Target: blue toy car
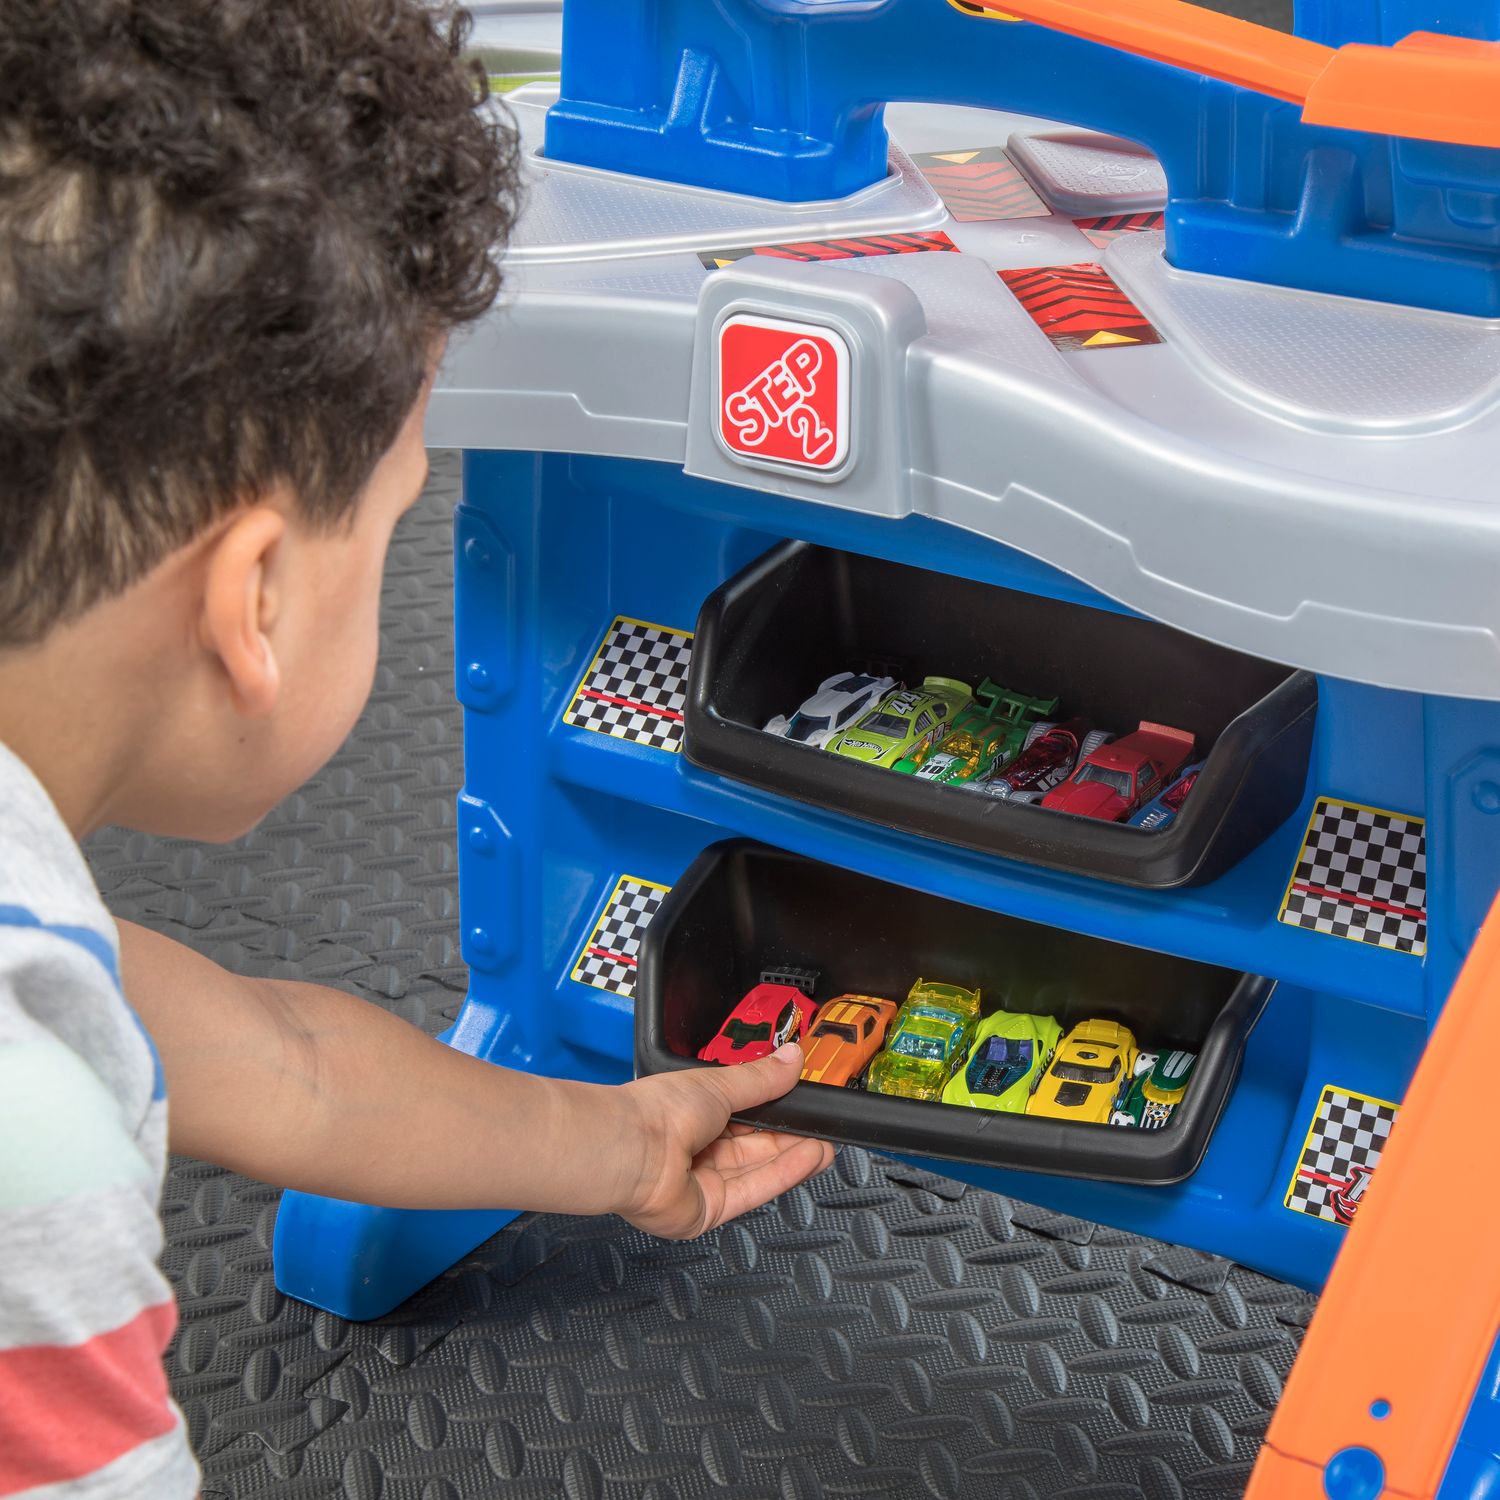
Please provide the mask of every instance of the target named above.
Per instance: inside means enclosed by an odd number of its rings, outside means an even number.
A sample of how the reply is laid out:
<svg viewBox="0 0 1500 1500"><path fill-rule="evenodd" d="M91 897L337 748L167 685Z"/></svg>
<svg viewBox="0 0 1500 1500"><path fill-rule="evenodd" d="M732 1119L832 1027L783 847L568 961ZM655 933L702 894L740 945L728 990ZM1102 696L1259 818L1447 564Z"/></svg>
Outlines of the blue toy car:
<svg viewBox="0 0 1500 1500"><path fill-rule="evenodd" d="M1162 831L1174 821L1204 765L1203 760L1188 766L1156 797L1142 807L1127 820L1127 826L1152 831Z"/></svg>

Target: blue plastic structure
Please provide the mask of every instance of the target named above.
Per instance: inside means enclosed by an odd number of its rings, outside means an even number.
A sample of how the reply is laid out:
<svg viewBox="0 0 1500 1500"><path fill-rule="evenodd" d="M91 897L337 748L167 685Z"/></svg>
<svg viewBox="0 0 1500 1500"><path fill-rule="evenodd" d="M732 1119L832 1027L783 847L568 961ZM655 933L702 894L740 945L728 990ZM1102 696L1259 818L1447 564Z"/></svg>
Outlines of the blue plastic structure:
<svg viewBox="0 0 1500 1500"><path fill-rule="evenodd" d="M1488 1360L1435 1500L1493 1500L1500 1495L1500 1340Z"/></svg>
<svg viewBox="0 0 1500 1500"><path fill-rule="evenodd" d="M1140 889L1029 865L846 817L692 766L662 730L623 737L579 723L578 693L617 620L682 645L710 593L789 537L1117 615L1131 612L1075 575L1141 541L1141 577L1160 555L1168 483L1189 489L1207 550L1228 476L1270 504L1300 464L1318 483L1294 518L1348 584L1347 543L1375 511L1315 471L1333 449L1396 469L1425 443L1461 451L1489 408L1439 431L1369 436L1348 420L1309 432L1203 387L1172 403L1281 465L1270 477L1196 429L1188 442L1148 430L1126 400L1173 370L1187 339L1115 353L1058 353L1010 301L981 254L916 254L876 269L924 280L924 301L897 278L804 266L708 272L696 252L733 244L710 194L679 194L698 226L653 244L624 230L584 269L592 245L522 245L517 303L457 354L472 361L449 395L470 423L456 536L457 692L465 710L465 777L457 828L468 999L447 1041L505 1066L604 1083L628 1079L633 1057L632 960L599 931L623 880L645 904L716 841L739 836L984 910L1275 980L1200 1168L1165 1188L957 1166L951 1174L1069 1214L1220 1253L1307 1287L1321 1284L1346 1232L1339 1223L1285 1206L1327 1088L1395 1106L1500 881L1500 692L1461 698L1363 685L1324 671L1302 803L1226 874L1191 889ZM564 89L547 122L547 155L600 170L799 201L855 194L886 171L885 101L903 98L1003 106L1144 141L1167 166L1167 251L1178 265L1262 282L1500 316L1500 154L1308 128L1290 106L1030 26L967 13L947 0L567 0ZM840 327L856 349L854 406L866 446L846 478L746 470L714 445L706 366L719 294L725 306ZM357 1319L385 1312L514 1215L407 1212L287 1195L276 1228L277 1281L284 1291ZM1403 952L1277 919L1319 798L1395 813L1426 834L1425 949ZM1049 452L1101 488L1149 472L1150 526L1111 525L1024 450L1030 430L993 453L982 434L967 455L997 473L981 514L972 470L953 480L943 461L1000 411L1075 415ZM1500 32L1498 0L1457 0L1439 17L1414 3L1339 1L1298 15L1306 36L1390 41L1424 24L1486 38ZM1387 551L1407 556L1458 509L1384 497ZM1282 620L1365 618L1289 591ZM944 521L920 512L890 475L922 477L921 500L955 507ZM988 409L954 423L961 391L1001 390ZM506 366L504 348L530 337L531 370ZM642 184L605 181L615 208ZM1090 246L1069 223L1051 225L1082 253ZM1031 557L1006 540L1034 524ZM556 451L480 451L498 440ZM1423 640L1395 607L1402 645ZM937 279L966 274L950 298ZM1476 520L1474 555L1490 543Z"/></svg>
<svg viewBox="0 0 1500 1500"><path fill-rule="evenodd" d="M456 532L458 692L465 709L466 789L459 803L459 872L470 995L449 1040L481 1058L558 1076L617 1083L632 1075L633 1009L628 998L573 980L574 965L621 874L670 886L707 844L738 834L987 909L1278 978L1277 995L1252 1034L1241 1076L1199 1171L1181 1185L1151 1188L943 1165L949 1174L1069 1213L1225 1254L1309 1288L1321 1284L1345 1233L1339 1225L1288 1212L1281 1204L1321 1082L1346 1080L1367 1094L1398 1101L1487 904L1468 893L1494 884L1474 841L1490 835L1480 800L1451 795L1448 770L1469 747L1500 743L1500 704L1459 703L1324 680L1305 806L1251 855L1218 881L1190 890L1139 891L973 855L820 812L697 770L680 756L565 724L562 718L612 619L620 615L690 631L704 597L786 534L1113 611L1120 607L1047 567L924 518L891 524L687 478L661 465L519 453L468 453ZM1428 808L1428 958L1310 934L1275 922L1275 902L1294 864L1315 794L1328 786L1371 806ZM284 1290L357 1318L387 1310L501 1225L510 1215L400 1213L287 1195L277 1229L278 1281Z"/></svg>
<svg viewBox="0 0 1500 1500"><path fill-rule="evenodd" d="M1167 254L1182 269L1489 317L1500 316L1500 152L1306 126L1291 104L1032 25L967 13L945 0L569 0L564 16L563 91L549 117L546 148L549 158L730 192L796 202L841 198L877 182L888 170L883 105L901 99L976 105L1059 120L1138 141L1159 157L1168 177ZM1343 1L1297 8L1299 34L1324 43L1391 42L1423 28L1488 40L1500 38L1500 6L1492 0Z"/></svg>

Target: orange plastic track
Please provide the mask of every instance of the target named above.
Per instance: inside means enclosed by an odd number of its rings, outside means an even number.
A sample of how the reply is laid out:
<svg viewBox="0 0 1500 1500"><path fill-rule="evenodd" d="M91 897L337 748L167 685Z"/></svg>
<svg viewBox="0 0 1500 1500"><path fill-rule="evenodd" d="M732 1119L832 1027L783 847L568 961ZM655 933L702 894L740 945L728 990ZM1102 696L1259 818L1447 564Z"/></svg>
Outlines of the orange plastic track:
<svg viewBox="0 0 1500 1500"><path fill-rule="evenodd" d="M1495 1060L1500 1054L1500 905L1497 901L1435 1028L1304 1341L1254 1471L1246 1500L1327 1500L1321 1477L1327 1461L1347 1446L1369 1447L1384 1461L1387 1500L1429 1500L1435 1496L1500 1326L1500 1196L1488 1190L1500 1127L1496 1111ZM1433 1283L1430 1249L1434 1233L1443 1237L1442 1283ZM1389 1403L1389 1414L1378 1420L1371 1410L1375 1402Z"/></svg>
<svg viewBox="0 0 1500 1500"><path fill-rule="evenodd" d="M976 5L1298 104L1307 123L1457 144L1500 147L1500 44L1417 32L1392 47L1349 45L1336 49L1203 9L1184 0L970 0Z"/></svg>

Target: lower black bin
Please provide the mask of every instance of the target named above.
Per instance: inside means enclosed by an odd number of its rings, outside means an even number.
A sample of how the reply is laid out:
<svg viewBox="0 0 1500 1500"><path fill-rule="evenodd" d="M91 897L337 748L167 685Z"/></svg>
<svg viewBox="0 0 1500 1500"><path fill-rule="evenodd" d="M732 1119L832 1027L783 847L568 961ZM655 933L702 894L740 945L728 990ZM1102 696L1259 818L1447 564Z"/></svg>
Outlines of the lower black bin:
<svg viewBox="0 0 1500 1500"><path fill-rule="evenodd" d="M1311 674L1233 651L1153 621L801 542L779 545L710 595L697 620L685 717L684 755L697 765L785 795L902 830L985 852L1137 886L1163 888L1203 883L1228 869L1296 811L1303 799L1317 703L1317 681ZM1149 720L1192 732L1206 763L1177 819L1155 832L999 800L868 765L762 731L773 715L791 714L825 677L871 665L913 683L932 673L978 685L986 675L1027 696L1060 696L1059 718L1078 715L1120 736Z"/></svg>
<svg viewBox="0 0 1500 1500"><path fill-rule="evenodd" d="M707 848L668 895L646 932L635 995L637 1073L710 1066L695 1057L764 968L801 964L819 970L816 1001L853 991L901 1000L917 978L982 988L984 1013L1001 1008L1051 1014L1067 1027L1093 1017L1129 1024L1144 1046L1193 1050L1199 1058L1185 1097L1166 1126L1154 1131L1078 1123L886 1096L822 1084L800 1083L788 1096L747 1116L757 1123L888 1151L1079 1177L1158 1184L1180 1181L1197 1169L1237 1074L1243 1048L1273 986L1269 980L999 915L738 839Z"/></svg>

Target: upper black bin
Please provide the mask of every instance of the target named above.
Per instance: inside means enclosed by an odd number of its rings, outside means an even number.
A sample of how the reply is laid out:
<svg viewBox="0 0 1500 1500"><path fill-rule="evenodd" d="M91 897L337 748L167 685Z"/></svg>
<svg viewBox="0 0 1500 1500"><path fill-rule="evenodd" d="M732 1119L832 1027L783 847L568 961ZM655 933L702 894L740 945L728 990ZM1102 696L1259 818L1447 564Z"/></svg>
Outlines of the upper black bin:
<svg viewBox="0 0 1500 1500"><path fill-rule="evenodd" d="M1242 654L1153 621L798 542L783 543L713 592L698 615L685 720L684 752L692 763L779 793L901 830L986 852L1137 886L1161 888L1203 883L1222 873L1297 810L1303 795L1318 700L1313 675ZM769 718L790 713L826 677L873 662L892 663L909 680L940 674L977 685L986 675L1028 696L1060 695L1061 710L1123 735L1147 720L1191 731L1208 760L1181 812L1167 828L1153 832L1012 803L898 774L762 732Z"/></svg>
<svg viewBox="0 0 1500 1500"><path fill-rule="evenodd" d="M1146 1130L1006 1113L807 1082L746 1117L766 1126L841 1140L879 1150L1079 1177L1159 1185L1182 1180L1198 1168L1237 1075L1246 1041L1274 986L1266 979L997 914L746 841L732 840L709 847L670 891L645 933L635 992L636 1066L640 1074L711 1065L696 1057L765 969L795 966L818 970L817 1003L849 992L902 1000L917 978L981 989L983 1013L1004 1009L1050 1014L1066 1029L1089 1019L1123 1022L1151 1049L1183 1049L1198 1054L1192 1081L1165 1128Z"/></svg>

